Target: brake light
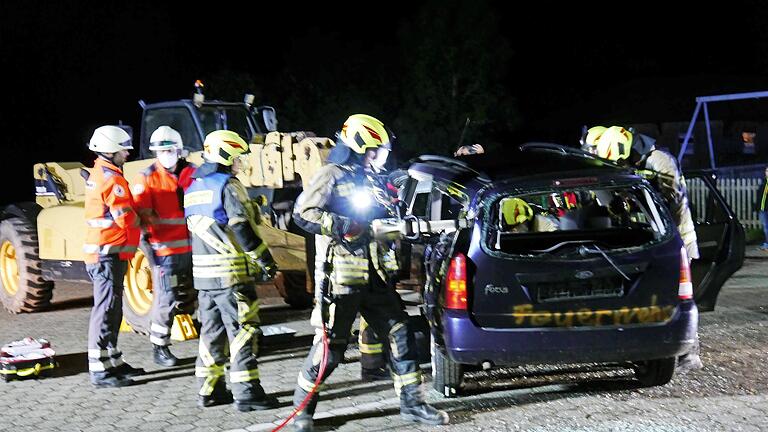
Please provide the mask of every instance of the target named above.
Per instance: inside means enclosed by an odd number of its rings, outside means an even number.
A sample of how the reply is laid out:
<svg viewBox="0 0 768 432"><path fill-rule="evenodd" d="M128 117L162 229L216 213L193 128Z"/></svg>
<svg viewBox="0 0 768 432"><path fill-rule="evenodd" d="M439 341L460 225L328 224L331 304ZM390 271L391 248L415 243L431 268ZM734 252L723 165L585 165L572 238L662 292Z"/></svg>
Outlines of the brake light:
<svg viewBox="0 0 768 432"><path fill-rule="evenodd" d="M463 253L458 253L451 259L446 279L446 284L445 307L448 309L463 310L467 309L466 269L466 257Z"/></svg>
<svg viewBox="0 0 768 432"><path fill-rule="evenodd" d="M678 296L680 300L689 300L693 298L693 287L692 283L689 263L686 249L681 247L680 262L680 274Z"/></svg>

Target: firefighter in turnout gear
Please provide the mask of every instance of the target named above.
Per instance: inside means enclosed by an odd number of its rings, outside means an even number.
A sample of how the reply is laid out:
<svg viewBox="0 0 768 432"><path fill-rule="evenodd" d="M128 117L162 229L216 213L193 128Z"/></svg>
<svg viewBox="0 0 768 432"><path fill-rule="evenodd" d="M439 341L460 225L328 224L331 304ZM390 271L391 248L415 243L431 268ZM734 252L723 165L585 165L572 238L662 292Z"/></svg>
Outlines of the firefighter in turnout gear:
<svg viewBox="0 0 768 432"><path fill-rule="evenodd" d="M655 148L655 140L648 136L636 133L631 129L627 129L620 126L612 126L605 129L595 141L597 155L637 169L639 174L647 178L662 195L670 211L684 245L689 262L700 257L695 229L689 206L685 179L673 155ZM679 357L677 371L683 372L704 367L699 356L700 346L698 332L694 346L690 352Z"/></svg>
<svg viewBox="0 0 768 432"><path fill-rule="evenodd" d="M329 342L329 352L324 376L320 377L322 383L342 360L353 322L359 312L375 333L389 342L391 370L396 392L400 395L402 418L430 424L448 424L448 414L426 404L421 388L422 379L418 364L414 335L407 325L408 319L393 285L398 266L392 244L373 241L368 233L371 219L391 216L384 184L374 174L382 168L391 148L392 135L379 120L366 115L356 114L349 117L337 135L337 150L298 198L294 213L296 223L308 232L316 234L316 278L315 308L312 314L312 323L317 329L313 345L298 376L298 384L294 393L294 405L297 409L308 396L309 401L296 417L294 425L298 431L313 431L313 418L318 399L316 383L321 366L323 329L325 325Z"/></svg>
<svg viewBox="0 0 768 432"><path fill-rule="evenodd" d="M179 360L169 351L171 329L175 314L193 312L180 310L183 295L187 297L192 288L191 273L191 247L184 214L183 201L184 189L189 186L195 167L179 156L184 146L180 134L168 126L161 126L151 134L149 149L155 152L157 161L139 174L133 184L132 190L137 210L147 234L153 255L153 305L150 317L150 341L153 346L153 356L155 363L164 366L176 366ZM193 305L195 303L186 298L184 303Z"/></svg>
<svg viewBox="0 0 768 432"><path fill-rule="evenodd" d="M234 396L235 407L240 411L248 411L273 408L278 404L276 398L267 395L261 385L257 361L258 340L261 333L255 281L273 279L277 269L265 242L258 237L256 229L258 215L248 198L245 188L235 177L240 165L239 156L248 151L248 144L234 131L220 130L209 133L204 142L204 163L194 172L192 184L185 191L184 204L187 224L191 237L194 286L198 291L198 315L201 325L196 372L199 384L198 406L205 407L231 402ZM227 391L224 376L227 362L232 392Z"/></svg>
<svg viewBox="0 0 768 432"><path fill-rule="evenodd" d="M123 283L128 261L135 253L140 235L139 220L129 188L121 169L128 156L128 150L132 149L130 134L116 126L102 126L95 130L89 144L89 149L96 153L97 157L86 181L85 213L87 228L84 246L86 269L94 285L94 304L90 317L88 339L88 361L91 383L98 387L121 387L133 384L130 377L144 373L142 369L133 368L124 362L121 351L117 347L119 327L122 320L122 305Z"/></svg>

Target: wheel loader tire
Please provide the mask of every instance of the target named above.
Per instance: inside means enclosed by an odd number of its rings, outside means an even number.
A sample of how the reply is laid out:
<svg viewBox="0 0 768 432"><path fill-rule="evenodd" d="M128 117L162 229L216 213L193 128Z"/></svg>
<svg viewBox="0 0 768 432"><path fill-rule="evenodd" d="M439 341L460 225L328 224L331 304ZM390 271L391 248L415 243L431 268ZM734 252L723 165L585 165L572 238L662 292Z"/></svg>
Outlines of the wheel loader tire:
<svg viewBox="0 0 768 432"><path fill-rule="evenodd" d="M284 275L285 293L284 301L292 307L298 309L304 309L312 306L313 296L307 290L306 273L302 271L284 271L283 274Z"/></svg>
<svg viewBox="0 0 768 432"><path fill-rule="evenodd" d="M123 316L126 321L136 333L148 335L150 330L150 316L153 305L153 293L152 276L153 256L147 242L142 242L134 257L129 261L124 281L123 302Z"/></svg>
<svg viewBox="0 0 768 432"><path fill-rule="evenodd" d="M0 299L4 307L12 313L33 312L41 310L49 306L52 296L53 282L42 278L41 261L39 257L38 237L35 227L23 218L17 217L11 217L0 222Z"/></svg>

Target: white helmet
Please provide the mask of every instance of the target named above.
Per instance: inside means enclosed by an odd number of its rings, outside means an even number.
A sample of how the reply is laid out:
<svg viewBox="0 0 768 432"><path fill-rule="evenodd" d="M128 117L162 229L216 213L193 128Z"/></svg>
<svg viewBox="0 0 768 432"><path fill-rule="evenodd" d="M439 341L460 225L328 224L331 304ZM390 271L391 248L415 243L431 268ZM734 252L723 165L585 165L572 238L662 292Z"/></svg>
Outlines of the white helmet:
<svg viewBox="0 0 768 432"><path fill-rule="evenodd" d="M168 126L163 125L157 128L152 134L150 138L150 143L149 150L153 151L177 149L179 150L183 149L183 142L180 133Z"/></svg>
<svg viewBox="0 0 768 432"><path fill-rule="evenodd" d="M133 149L130 135L123 129L117 126L108 125L97 128L94 132L89 142L89 150L100 153L115 153L120 151Z"/></svg>

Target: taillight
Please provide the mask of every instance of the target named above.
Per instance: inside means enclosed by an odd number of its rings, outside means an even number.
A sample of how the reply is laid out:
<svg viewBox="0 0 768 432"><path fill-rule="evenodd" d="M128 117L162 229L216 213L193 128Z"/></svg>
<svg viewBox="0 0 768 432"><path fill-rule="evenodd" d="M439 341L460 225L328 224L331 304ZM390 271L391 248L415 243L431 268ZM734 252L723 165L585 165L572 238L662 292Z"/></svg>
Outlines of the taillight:
<svg viewBox="0 0 768 432"><path fill-rule="evenodd" d="M446 279L445 308L459 310L467 310L467 304L466 271L466 257L463 253L458 253L451 259Z"/></svg>
<svg viewBox="0 0 768 432"><path fill-rule="evenodd" d="M689 262L686 249L681 247L680 262L680 274L678 296L680 300L689 300L693 298L693 287L691 277Z"/></svg>

